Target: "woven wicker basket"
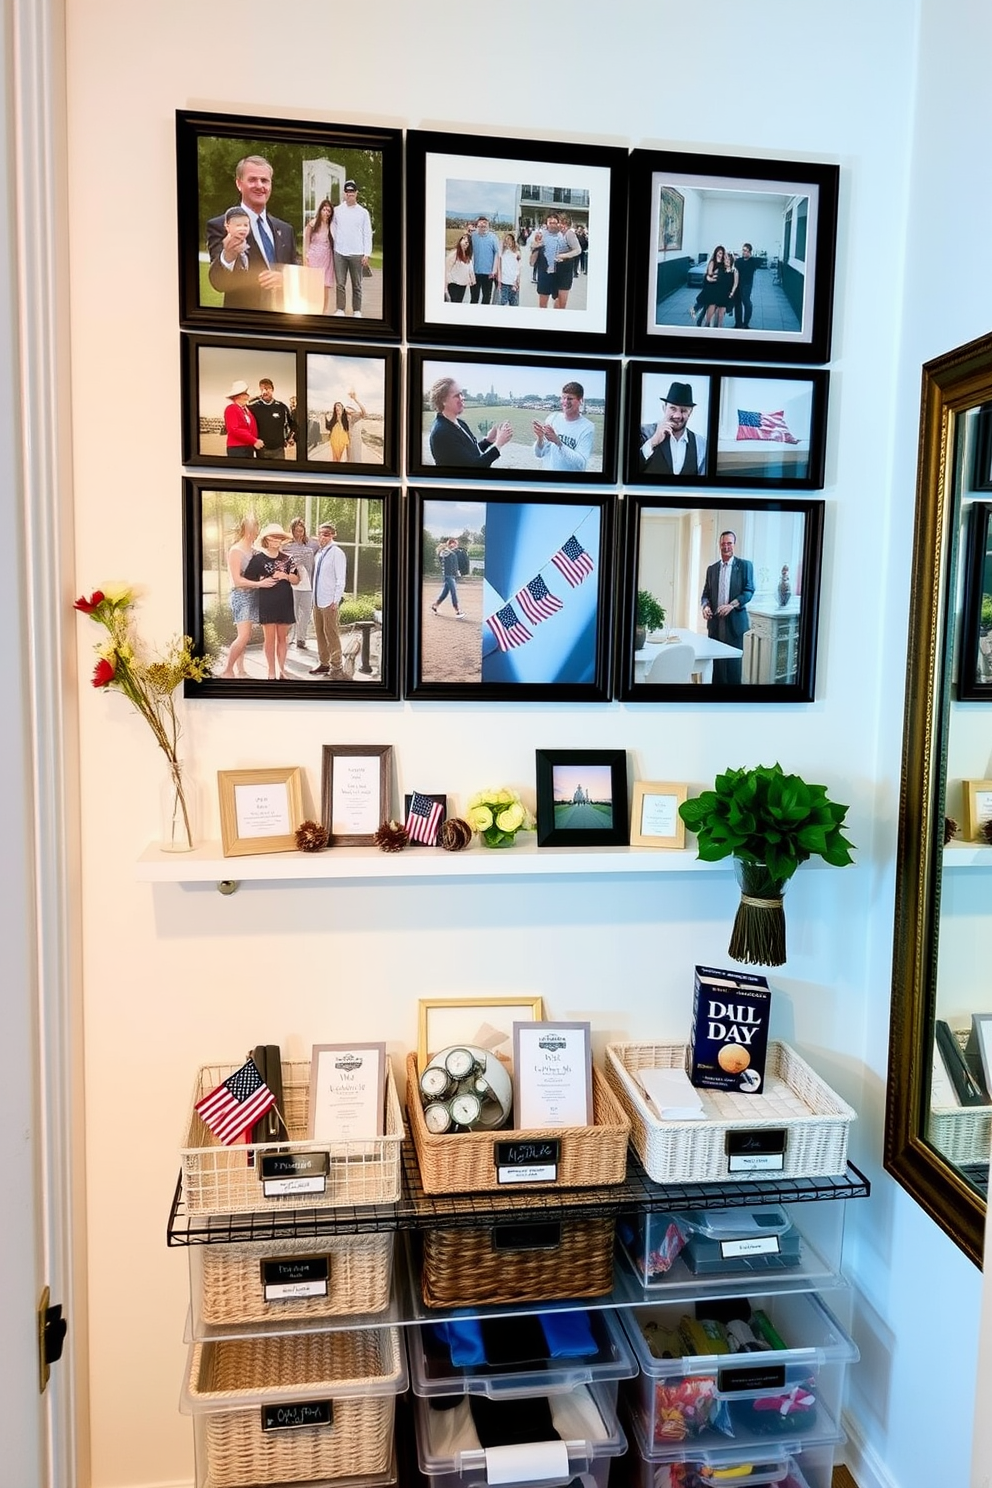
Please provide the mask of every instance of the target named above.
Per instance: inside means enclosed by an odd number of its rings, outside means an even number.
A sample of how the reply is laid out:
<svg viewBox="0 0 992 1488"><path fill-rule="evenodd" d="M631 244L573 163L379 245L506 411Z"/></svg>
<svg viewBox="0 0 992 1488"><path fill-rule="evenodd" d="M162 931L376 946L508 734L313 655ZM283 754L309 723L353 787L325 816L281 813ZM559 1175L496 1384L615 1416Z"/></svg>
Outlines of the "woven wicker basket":
<svg viewBox="0 0 992 1488"><path fill-rule="evenodd" d="M951 1162L958 1165L989 1162L992 1133L992 1107L956 1107L950 1108L931 1108L927 1129L927 1139Z"/></svg>
<svg viewBox="0 0 992 1488"><path fill-rule="evenodd" d="M640 1068L686 1068L685 1044L625 1043L606 1046L606 1076L632 1122L632 1143L648 1175L658 1183L767 1179L769 1170L731 1171L727 1143L729 1134L785 1130L787 1136L782 1166L774 1170L778 1177L814 1177L841 1174L846 1169L849 1126L857 1114L830 1089L788 1044L772 1041L768 1045L763 1093L754 1095L698 1089L706 1119L693 1121L662 1121L651 1112L635 1076Z"/></svg>
<svg viewBox="0 0 992 1488"><path fill-rule="evenodd" d="M497 1249L493 1229L433 1229L424 1232L421 1277L422 1298L427 1307L444 1308L601 1296L613 1290L614 1218L600 1218L561 1222L559 1244L547 1249Z"/></svg>
<svg viewBox="0 0 992 1488"><path fill-rule="evenodd" d="M290 1321L382 1312L388 1305L391 1285L393 1236L389 1233L352 1236L330 1236L290 1240L261 1247L256 1242L190 1247L191 1287L194 1297L194 1311L205 1325ZM310 1257L327 1257L326 1295L270 1300L265 1297L263 1266L274 1259L299 1259Z"/></svg>
<svg viewBox="0 0 992 1488"><path fill-rule="evenodd" d="M201 1488L240 1488L246 1484L282 1484L384 1473L391 1462L396 1394L406 1386L406 1369L397 1328L318 1333L290 1334L193 1344L190 1352L185 1403L196 1417L197 1481ZM262 1408L330 1400L334 1416L330 1424L263 1431Z"/></svg>
<svg viewBox="0 0 992 1488"><path fill-rule="evenodd" d="M390 1061L386 1059L385 1135L371 1140L324 1144L307 1140L310 1062L283 1062L283 1111L291 1141L261 1147L239 1143L229 1147L218 1142L196 1114L195 1104L231 1074L239 1065L202 1066L197 1076L187 1118L185 1142L181 1151L184 1199L189 1213L259 1212L279 1205L314 1207L392 1203L399 1199L403 1121ZM263 1194L259 1163L250 1168L248 1154L264 1153L329 1153L330 1161L324 1192L268 1197Z"/></svg>
<svg viewBox="0 0 992 1488"><path fill-rule="evenodd" d="M561 1141L556 1180L545 1183L527 1183L528 1190L605 1186L623 1182L626 1174L626 1155L630 1128L628 1120L599 1070L593 1069L594 1125L585 1127L569 1127L531 1131L463 1132L434 1135L427 1130L418 1096L419 1082L416 1055L410 1054L407 1060L408 1113L424 1191L429 1194L507 1191L497 1178L495 1142L553 1140Z"/></svg>

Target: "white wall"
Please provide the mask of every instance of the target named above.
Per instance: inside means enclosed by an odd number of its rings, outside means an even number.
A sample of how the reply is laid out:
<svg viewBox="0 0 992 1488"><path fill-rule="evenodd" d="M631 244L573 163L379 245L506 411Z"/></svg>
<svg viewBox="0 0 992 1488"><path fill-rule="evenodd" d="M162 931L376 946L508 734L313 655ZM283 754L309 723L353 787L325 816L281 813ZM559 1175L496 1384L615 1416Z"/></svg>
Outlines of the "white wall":
<svg viewBox="0 0 992 1488"><path fill-rule="evenodd" d="M977 1275L879 1172L903 658L901 626L912 510L917 344L899 353L901 244L906 236L914 89L916 7L892 0L807 10L776 0L711 56L679 4L575 6L552 16L513 0L489 18L430 0L343 12L306 0L281 11L252 0L233 10L190 0L153 8L118 0L68 0L73 412L79 591L116 576L143 584L142 631L163 640L181 625L180 421L174 201L174 109L188 108L837 161L842 174L817 702L804 707L609 707L193 702L186 710L187 752L206 787L218 768L300 762L316 795L323 742L393 742L401 788L445 789L459 803L484 782L506 780L532 794L535 746L627 747L636 776L708 782L720 767L779 759L850 803L857 868L798 875L789 893L790 963L774 979L776 1034L790 1038L861 1112L852 1153L877 1186L849 1215L860 1339L868 1363L856 1373L855 1424L897 1488L963 1483ZM154 831L160 766L149 733L120 700L86 688L92 628L80 621L81 715L93 1486L128 1488L190 1479L191 1430L174 1409L184 1360L185 1259L163 1241L188 1093L198 1063L234 1057L261 1038L304 1053L312 1042L366 1035L386 1038L395 1057L413 1044L416 997L525 988L543 993L556 1017L591 1016L599 1037L684 1034L693 962L724 957L735 896L729 877L403 887L247 887L228 900L207 889L137 885L130 865ZM965 246L948 214L947 277L934 297L943 313L958 295ZM936 1315L921 1329L914 1255L923 1252ZM921 274L934 226L911 233L910 272ZM933 325L927 355L977 330ZM961 1433L918 1429L924 1377L927 1421L957 1420ZM934 68L930 90L960 89ZM934 1378L934 1356L961 1365Z"/></svg>

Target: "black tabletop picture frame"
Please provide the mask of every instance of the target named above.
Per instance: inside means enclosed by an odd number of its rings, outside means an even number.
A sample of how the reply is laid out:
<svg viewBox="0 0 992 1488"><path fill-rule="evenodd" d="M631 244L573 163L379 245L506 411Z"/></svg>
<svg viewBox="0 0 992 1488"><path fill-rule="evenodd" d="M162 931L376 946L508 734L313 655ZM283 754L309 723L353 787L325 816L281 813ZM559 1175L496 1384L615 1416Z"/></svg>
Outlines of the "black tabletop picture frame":
<svg viewBox="0 0 992 1488"><path fill-rule="evenodd" d="M196 111L176 111L180 318L186 328L314 334L369 340L399 339L402 322L402 134L401 130L235 116ZM364 206L370 221L347 218L347 272L324 297L326 273L304 263L304 231L326 198L336 212ZM270 247L264 250L252 217L240 254L231 249L230 211L261 202L266 219L271 218ZM252 177L268 168L270 190L267 201ZM349 180L358 186L351 202L343 188ZM272 287L258 278L271 272L279 276ZM238 168L254 160L262 163L254 172ZM345 288L343 309L338 294L338 282ZM361 262L370 233L371 250Z"/></svg>
<svg viewBox="0 0 992 1488"><path fill-rule="evenodd" d="M232 474L265 470L277 475L300 470L351 479L358 475L386 477L399 475L399 348L271 338L225 337L196 333L182 333L183 459L187 466L220 468ZM268 447L255 451L251 445L230 445L225 425L235 388L247 382L251 398L248 404L258 435ZM274 384L268 404L261 395L263 380Z"/></svg>
<svg viewBox="0 0 992 1488"><path fill-rule="evenodd" d="M811 702L814 695L824 509L823 500L750 498L737 504L692 493L667 498L633 491L625 496L622 575L617 635L616 696L625 702L760 703ZM722 535L732 534L727 601L719 597ZM730 606L724 618L717 613L724 602ZM660 622L651 600L665 612ZM704 600L712 613L708 620L703 613Z"/></svg>
<svg viewBox="0 0 992 1488"><path fill-rule="evenodd" d="M496 138L413 130L406 135L407 181L408 336L413 341L469 346L608 353L622 350L625 273L627 151L613 146ZM446 259L470 223L474 234L483 215L503 250L505 233L512 232L520 252L517 303L482 303L490 284L459 285L467 291L460 301L449 298ZM546 250L531 264L535 242L519 246L521 233L544 232L548 213L564 213L588 234L587 252L576 258L572 239L562 251L574 255L549 271ZM564 302L553 310L556 296Z"/></svg>
<svg viewBox="0 0 992 1488"><path fill-rule="evenodd" d="M627 845L630 838L625 750L538 749L536 753L537 847L602 847Z"/></svg>
<svg viewBox="0 0 992 1488"><path fill-rule="evenodd" d="M554 482L571 484L608 483L616 479L620 368L617 361L545 358L412 349L408 353L408 470L413 477ZM502 442L506 425L512 432L508 442ZM534 424L545 426L539 439ZM497 437L491 443L487 435L495 429Z"/></svg>
<svg viewBox="0 0 992 1488"><path fill-rule="evenodd" d="M193 639L195 652L212 657L212 674L205 682L184 684L186 697L281 700L286 698L367 699L397 699L400 685L400 564L399 491L395 488L271 480L267 474L262 480L185 477L183 484L185 574L184 579L185 632ZM304 521L306 537L313 541L321 523L332 523L346 560L344 592L337 615L342 652L341 676L318 673L319 653L312 622L312 607L294 608L293 636L285 655L286 680L268 678L267 631L254 614L232 608L232 571L245 565L230 553L245 521L253 520L262 531L271 524L289 532L296 518ZM232 670L244 665L247 676L222 676L240 639L245 646ZM297 644L296 621L306 626L305 648Z"/></svg>
<svg viewBox="0 0 992 1488"><path fill-rule="evenodd" d="M964 586L958 676L958 698L963 701L989 701L992 697L992 502L975 501L970 503L964 558Z"/></svg>
<svg viewBox="0 0 992 1488"><path fill-rule="evenodd" d="M824 484L829 373L822 369L733 367L693 364L634 361L627 364L626 425L624 440L624 474L627 482L682 489L686 487L815 490ZM669 432L685 431L683 465L676 474Z"/></svg>
<svg viewBox="0 0 992 1488"><path fill-rule="evenodd" d="M666 151L634 150L631 157L629 249L631 284L628 300L627 350L630 355L822 364L830 358L839 175L835 164L756 159ZM708 266L719 259L718 247L743 259L745 242L751 246L750 262L734 302L726 303L730 281L706 279Z"/></svg>
<svg viewBox="0 0 992 1488"><path fill-rule="evenodd" d="M410 698L513 701L541 700L605 702L609 699L612 623L615 496L588 492L550 495L546 490L508 493L479 489L416 489L409 491L406 503L405 562L408 595L406 695Z"/></svg>

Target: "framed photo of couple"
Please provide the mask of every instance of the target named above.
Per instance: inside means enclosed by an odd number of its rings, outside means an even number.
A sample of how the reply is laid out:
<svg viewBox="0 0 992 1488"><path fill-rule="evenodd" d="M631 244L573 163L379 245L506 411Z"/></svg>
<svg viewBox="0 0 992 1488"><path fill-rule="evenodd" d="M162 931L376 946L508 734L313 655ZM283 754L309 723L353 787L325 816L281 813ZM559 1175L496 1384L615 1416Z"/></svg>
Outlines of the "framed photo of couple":
<svg viewBox="0 0 992 1488"><path fill-rule="evenodd" d="M824 502L816 500L749 500L733 506L715 497L666 498L630 492L624 501L625 525L616 670L616 697L627 702L810 702L814 693Z"/></svg>
<svg viewBox="0 0 992 1488"><path fill-rule="evenodd" d="M625 260L627 152L620 148L411 131L407 135L408 334L411 340L470 346L613 352L621 351L626 264Z"/></svg>
<svg viewBox="0 0 992 1488"><path fill-rule="evenodd" d="M398 339L401 331L402 131L307 123L180 111L176 118L181 323L185 326L311 333Z"/></svg>
<svg viewBox="0 0 992 1488"><path fill-rule="evenodd" d="M830 358L839 171L837 165L635 150L630 163L630 266L627 349L631 355L666 356L821 364Z"/></svg>
<svg viewBox="0 0 992 1488"><path fill-rule="evenodd" d="M650 485L800 489L821 489L824 481L828 372L818 369L778 368L766 371L758 368L633 362L627 366L627 425L624 448L625 480Z"/></svg>

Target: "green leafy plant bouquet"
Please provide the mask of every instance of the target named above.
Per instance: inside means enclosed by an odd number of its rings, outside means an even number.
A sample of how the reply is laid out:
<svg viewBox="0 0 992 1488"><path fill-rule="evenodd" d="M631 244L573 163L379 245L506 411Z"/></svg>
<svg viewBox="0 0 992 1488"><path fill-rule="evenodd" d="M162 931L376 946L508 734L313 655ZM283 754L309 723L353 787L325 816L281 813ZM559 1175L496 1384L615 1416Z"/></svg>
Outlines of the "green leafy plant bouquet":
<svg viewBox="0 0 992 1488"><path fill-rule="evenodd" d="M490 848L508 847L513 845L518 830L533 830L536 820L523 804L518 794L506 788L484 790L475 794L468 803L466 818L473 830L479 833L480 841Z"/></svg>
<svg viewBox="0 0 992 1488"><path fill-rule="evenodd" d="M729 950L732 959L754 964L781 965L787 959L783 902L784 887L800 865L815 854L834 867L852 863L851 844L840 831L849 807L830 801L824 786L805 782L800 776L787 774L777 765L727 770L716 778L713 789L683 803L678 810L686 827L697 835L698 858L710 862L733 856L742 893Z"/></svg>

